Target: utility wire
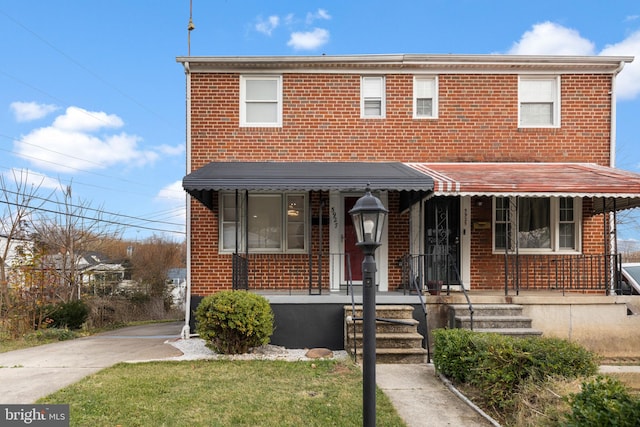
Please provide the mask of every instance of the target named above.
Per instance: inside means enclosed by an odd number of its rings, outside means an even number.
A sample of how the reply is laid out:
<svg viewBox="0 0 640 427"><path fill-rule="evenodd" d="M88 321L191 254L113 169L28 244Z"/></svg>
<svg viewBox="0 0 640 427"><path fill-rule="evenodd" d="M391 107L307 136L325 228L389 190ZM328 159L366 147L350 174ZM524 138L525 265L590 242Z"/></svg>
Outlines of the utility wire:
<svg viewBox="0 0 640 427"><path fill-rule="evenodd" d="M29 205L22 204L6 201L0 201L0 203L21 208L25 208L36 211L40 211L81 219L85 219L115 225L140 229L169 233L182 234L182 235L187 234L183 231L177 231L144 226L125 223L99 218L85 216L74 213L62 212L50 209L39 207L33 207Z"/></svg>

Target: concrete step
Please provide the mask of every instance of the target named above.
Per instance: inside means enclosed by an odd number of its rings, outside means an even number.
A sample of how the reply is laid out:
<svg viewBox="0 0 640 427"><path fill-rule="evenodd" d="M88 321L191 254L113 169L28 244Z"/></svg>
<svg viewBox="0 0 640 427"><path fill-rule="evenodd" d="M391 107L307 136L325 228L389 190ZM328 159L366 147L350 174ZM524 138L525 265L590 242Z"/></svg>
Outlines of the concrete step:
<svg viewBox="0 0 640 427"><path fill-rule="evenodd" d="M404 305L376 305L376 318L397 319L413 319L414 308L412 306ZM348 305L344 307L345 316L354 316L354 312L352 306ZM355 305L355 317L363 317L362 305Z"/></svg>
<svg viewBox="0 0 640 427"><path fill-rule="evenodd" d="M507 316L517 316L522 314L523 306L515 304L474 304L473 307L474 313L474 317L502 315ZM462 304L452 304L454 305L449 305L450 313L452 309L457 314L464 315L469 313L469 306Z"/></svg>
<svg viewBox="0 0 640 427"><path fill-rule="evenodd" d="M488 328L531 328L532 323L532 319L522 316L476 316L474 312L473 323L473 329ZM454 320L454 327L459 328L464 328L468 329L471 328L471 316L456 316Z"/></svg>
<svg viewBox="0 0 640 427"><path fill-rule="evenodd" d="M511 336L518 337L541 336L543 332L532 328L477 328L479 329L474 328L474 332L495 333Z"/></svg>
<svg viewBox="0 0 640 427"><path fill-rule="evenodd" d="M398 349L376 348L376 364L421 364L426 363L427 355L427 350L422 348L402 349ZM356 361L360 363L362 360L362 349L358 347L356 354ZM352 350L350 352L352 355Z"/></svg>
<svg viewBox="0 0 640 427"><path fill-rule="evenodd" d="M423 336L416 332L411 333L390 333L376 334L376 348L421 348L422 346ZM355 335L356 347L362 347L363 343L363 334L359 333ZM347 337L347 345L351 348L353 348L353 343L354 337L350 333Z"/></svg>
<svg viewBox="0 0 640 427"><path fill-rule="evenodd" d="M395 319L400 322L392 322L376 321L376 333L409 333L417 330L419 323L416 319ZM346 324L347 331L351 334L353 334L353 327L355 326L356 333L362 332L363 320L356 320L351 322L347 321Z"/></svg>

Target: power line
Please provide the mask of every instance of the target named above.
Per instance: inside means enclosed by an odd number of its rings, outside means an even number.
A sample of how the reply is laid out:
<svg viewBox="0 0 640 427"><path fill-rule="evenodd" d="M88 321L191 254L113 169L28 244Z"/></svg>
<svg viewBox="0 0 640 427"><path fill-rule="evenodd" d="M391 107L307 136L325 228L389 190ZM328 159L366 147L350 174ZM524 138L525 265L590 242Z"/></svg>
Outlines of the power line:
<svg viewBox="0 0 640 427"><path fill-rule="evenodd" d="M36 211L40 211L62 215L80 219L85 219L109 224L146 230L164 232L164 233L187 234L183 231L177 231L131 224L99 218L85 216L74 213L67 213L39 207L33 207L29 205L22 204L6 201L0 201L0 203L21 208L25 208Z"/></svg>
<svg viewBox="0 0 640 427"><path fill-rule="evenodd" d="M110 212L106 211L102 209L87 207L79 205L75 205L72 203L67 203L39 196L33 195L31 199L41 200L45 202L52 203L61 206L68 206L74 208L106 214L112 216L136 220L146 222L162 224L169 225L182 226L185 224L178 223L174 223L166 221L158 220L153 220L129 215ZM18 192L6 189L4 189L1 191L8 193L16 195L20 195L20 193ZM177 209L183 209L181 208L174 208Z"/></svg>

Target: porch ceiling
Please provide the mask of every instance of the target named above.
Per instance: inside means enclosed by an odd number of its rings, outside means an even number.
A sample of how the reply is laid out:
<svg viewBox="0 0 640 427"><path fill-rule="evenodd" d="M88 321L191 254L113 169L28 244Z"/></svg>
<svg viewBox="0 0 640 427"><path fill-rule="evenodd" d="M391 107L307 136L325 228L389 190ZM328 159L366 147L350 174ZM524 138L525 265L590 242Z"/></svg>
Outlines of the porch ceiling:
<svg viewBox="0 0 640 427"><path fill-rule="evenodd" d="M594 198L594 209L596 213L640 207L640 175L619 169L584 163L406 163L411 167L432 177L434 181L433 195L510 196L545 197L555 196L568 197L587 197Z"/></svg>
<svg viewBox="0 0 640 427"><path fill-rule="evenodd" d="M212 162L183 177L183 189L207 205L207 192L225 190L284 191L327 191L331 190L348 191L363 191L368 183L372 190L420 191L430 191L433 187L433 178L400 162Z"/></svg>

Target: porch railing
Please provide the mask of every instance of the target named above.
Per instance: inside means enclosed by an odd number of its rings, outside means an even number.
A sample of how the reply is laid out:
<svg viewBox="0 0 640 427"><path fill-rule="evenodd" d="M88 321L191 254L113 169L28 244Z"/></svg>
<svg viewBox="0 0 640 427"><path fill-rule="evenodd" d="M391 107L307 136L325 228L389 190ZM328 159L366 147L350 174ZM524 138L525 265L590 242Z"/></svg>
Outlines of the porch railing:
<svg viewBox="0 0 640 427"><path fill-rule="evenodd" d="M505 256L505 295L510 290L518 292L522 290L561 290L562 293L576 291L587 293L603 293L607 295L615 289L620 280L621 255L617 254L583 255L565 255L561 256L510 254Z"/></svg>
<svg viewBox="0 0 640 427"><path fill-rule="evenodd" d="M470 326L472 331L474 327L474 308L463 282L457 265L452 256L448 254L407 254L402 257L400 261L402 269L402 281L405 291L415 291L420 297L425 290L434 295L440 294L444 287L448 296L452 286L459 286L466 300L470 316ZM423 303L425 315L426 317L426 307Z"/></svg>

